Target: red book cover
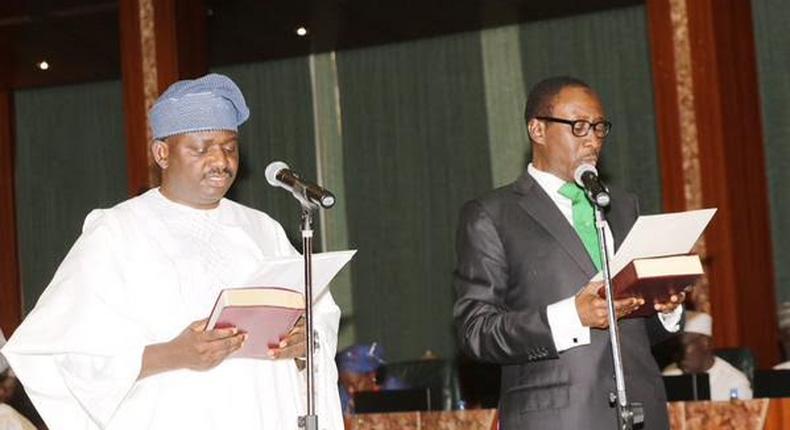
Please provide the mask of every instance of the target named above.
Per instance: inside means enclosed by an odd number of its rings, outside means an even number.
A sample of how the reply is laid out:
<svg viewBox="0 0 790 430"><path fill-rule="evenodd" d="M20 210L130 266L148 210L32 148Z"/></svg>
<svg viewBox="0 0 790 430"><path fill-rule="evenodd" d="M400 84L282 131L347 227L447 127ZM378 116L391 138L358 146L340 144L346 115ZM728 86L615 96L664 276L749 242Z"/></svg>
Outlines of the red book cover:
<svg viewBox="0 0 790 430"><path fill-rule="evenodd" d="M635 260L630 263L613 278L613 288L615 298L642 297L646 303L629 315L627 318L647 317L655 314L654 304L668 301L671 296L686 290L696 282L703 274L701 263L697 255L677 256ZM605 288L600 288L599 297L605 298Z"/></svg>
<svg viewBox="0 0 790 430"><path fill-rule="evenodd" d="M237 327L239 331L249 333L244 345L230 357L245 358L269 358L267 352L272 347L276 347L280 341L294 326L298 320L304 313L304 298L302 294L291 290L268 287L223 290L219 296L207 324L206 329L230 327Z"/></svg>

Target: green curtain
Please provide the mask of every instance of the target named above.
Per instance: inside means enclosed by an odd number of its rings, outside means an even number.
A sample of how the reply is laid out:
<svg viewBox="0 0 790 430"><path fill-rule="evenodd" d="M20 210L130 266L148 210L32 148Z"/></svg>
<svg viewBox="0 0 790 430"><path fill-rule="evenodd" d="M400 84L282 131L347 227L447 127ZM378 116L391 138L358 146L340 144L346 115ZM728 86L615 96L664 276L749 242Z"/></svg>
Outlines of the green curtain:
<svg viewBox="0 0 790 430"><path fill-rule="evenodd" d="M605 146L600 170L605 179L639 195L642 213L656 213L661 211L661 191L649 48L645 7L641 5L595 13L530 23L521 27L521 53L526 91L543 78L556 75L570 75L586 81L599 93L613 128Z"/></svg>
<svg viewBox="0 0 790 430"><path fill-rule="evenodd" d="M787 185L790 181L790 73L790 52L786 30L787 24L790 20L790 3L783 0L753 0L752 4L760 88L761 92L766 168L769 190L777 301L782 302L790 301L790 220L790 202L787 198Z"/></svg>
<svg viewBox="0 0 790 430"><path fill-rule="evenodd" d="M272 188L265 179L265 168L271 161L278 160L283 161L307 178L316 179L316 163L313 122L313 109L308 57L290 59L218 68L214 72L226 74L238 84L251 110L251 117L240 129L241 167L239 176L230 193L229 197L239 202L266 212L282 224L292 242L301 250L301 242L299 230L299 205L285 190ZM321 245L316 240L316 249Z"/></svg>
<svg viewBox="0 0 790 430"><path fill-rule="evenodd" d="M31 309L80 232L84 218L91 209L111 206L127 198L126 149L123 124L122 89L120 82L115 81L72 86L21 91L15 92L16 125L16 145L15 168L17 224L21 276L25 310Z"/></svg>
<svg viewBox="0 0 790 430"><path fill-rule="evenodd" d="M312 84L318 173L317 181L333 192L337 202L331 210L321 211L321 222L319 235L326 250L349 249L346 207L347 201L345 189L341 120L335 51L318 54L312 54L309 58ZM353 314L352 274L354 262L343 268L333 280L331 287L333 297L342 312L337 348L341 350L353 344L356 336Z"/></svg>
<svg viewBox="0 0 790 430"><path fill-rule="evenodd" d="M451 314L452 304L451 273L455 265L454 238L459 208L464 202L491 188L491 180L479 33L466 33L444 37L363 49L338 52L337 63L341 105L349 237L350 245L359 249L353 272L353 298L357 341L381 341L390 359L416 358L429 349L445 357L455 354Z"/></svg>
<svg viewBox="0 0 790 430"><path fill-rule="evenodd" d="M524 171L528 157L527 151L529 147L526 126L523 117L523 113L526 100L526 91L524 87L523 68L521 57L520 28L517 24L503 27L482 30L480 34L483 58L483 68L485 79L486 108L489 137L488 137L492 176L494 186L500 186L510 183Z"/></svg>

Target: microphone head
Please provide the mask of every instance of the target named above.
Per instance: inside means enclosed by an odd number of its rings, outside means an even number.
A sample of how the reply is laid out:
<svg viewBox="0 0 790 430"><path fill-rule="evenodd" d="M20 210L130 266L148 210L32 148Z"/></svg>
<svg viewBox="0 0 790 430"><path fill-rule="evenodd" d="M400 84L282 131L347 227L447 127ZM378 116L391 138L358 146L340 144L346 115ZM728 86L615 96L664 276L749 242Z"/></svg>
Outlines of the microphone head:
<svg viewBox="0 0 790 430"><path fill-rule="evenodd" d="M608 193L602 192L597 195L595 199L596 200L595 202L598 206L602 208L606 207L610 204L611 200L611 199Z"/></svg>
<svg viewBox="0 0 790 430"><path fill-rule="evenodd" d="M284 169L289 169L289 166L285 163L281 161L273 161L266 167L265 172L265 176L268 183L273 186L280 187L282 186L280 181L277 178L278 173Z"/></svg>
<svg viewBox="0 0 790 430"><path fill-rule="evenodd" d="M596 168L594 165L587 163L583 163L578 166L575 170L574 175L574 180L580 187L584 187L584 183L582 180L583 175L587 173L591 173L598 177L598 173Z"/></svg>
<svg viewBox="0 0 790 430"><path fill-rule="evenodd" d="M321 206L325 208L326 209L328 209L334 206L335 202L335 198L333 194L327 192L327 194L321 197L320 202L321 202Z"/></svg>

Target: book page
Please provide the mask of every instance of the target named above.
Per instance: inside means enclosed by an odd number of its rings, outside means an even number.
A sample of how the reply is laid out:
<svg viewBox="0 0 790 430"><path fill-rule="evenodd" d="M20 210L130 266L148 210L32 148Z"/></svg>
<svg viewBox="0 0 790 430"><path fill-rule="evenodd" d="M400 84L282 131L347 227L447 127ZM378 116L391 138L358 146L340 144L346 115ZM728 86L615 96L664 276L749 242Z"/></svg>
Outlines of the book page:
<svg viewBox="0 0 790 430"><path fill-rule="evenodd" d="M231 288L256 287L277 287L289 289L304 293L304 261L302 255L284 257L275 257L264 260L258 270L247 280L240 285L231 286ZM312 277L313 296L316 301L328 288L330 282L336 275L351 259L355 254L357 250L347 250L343 251L336 251L312 254Z"/></svg>
<svg viewBox="0 0 790 430"><path fill-rule="evenodd" d="M689 253L711 220L717 209L713 208L673 213L640 216L635 223L610 262L610 266L612 277L616 275L634 259L658 257L685 254ZM599 280L603 279L600 271L592 280Z"/></svg>

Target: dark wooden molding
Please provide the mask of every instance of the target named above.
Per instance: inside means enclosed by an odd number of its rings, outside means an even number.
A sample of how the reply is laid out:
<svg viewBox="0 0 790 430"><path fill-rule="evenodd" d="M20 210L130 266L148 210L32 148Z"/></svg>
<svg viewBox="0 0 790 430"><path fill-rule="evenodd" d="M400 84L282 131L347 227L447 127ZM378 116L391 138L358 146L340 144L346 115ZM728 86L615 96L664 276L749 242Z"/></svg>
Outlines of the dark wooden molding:
<svg viewBox="0 0 790 430"><path fill-rule="evenodd" d="M159 0L155 2L154 11L154 23L156 58L156 70L159 93L163 92L168 86L179 79L179 65L176 14L176 0Z"/></svg>
<svg viewBox="0 0 790 430"><path fill-rule="evenodd" d="M759 89L750 0L685 0L691 71L694 127L700 176L699 189L702 207L718 207L718 212L705 236L711 308L714 319L714 339L718 347L746 346L756 354L761 367L768 367L776 363L778 356L776 305L770 224ZM685 179L682 167L684 162L681 137L685 130L680 118L681 102L678 92L678 71L672 64L677 23L670 20L672 0L648 0L647 5L650 32L665 209L674 210L681 208Z"/></svg>
<svg viewBox="0 0 790 430"><path fill-rule="evenodd" d="M177 0L175 9L176 39L178 50L178 79L189 79L198 77L207 73L209 69L207 29L207 8L204 0Z"/></svg>
<svg viewBox="0 0 790 430"><path fill-rule="evenodd" d="M207 71L206 38L206 10L202 0L158 0L152 2L152 34L142 34L140 8L144 0L121 0L119 7L119 22L121 31L122 67L127 145L129 189L130 195L136 195L158 184L158 169L151 159L149 152L150 139L148 130L147 109L157 96L176 80L203 75ZM146 90L146 80L156 75L156 94ZM147 59L149 67L143 66Z"/></svg>
<svg viewBox="0 0 790 430"><path fill-rule="evenodd" d="M679 101L677 86L673 37L673 27L670 15L670 6L668 1L647 1L646 6L649 18L648 22L652 65L657 134L659 145L659 156L661 165L663 209L668 212L683 211L686 207L686 199L684 193L684 180Z"/></svg>
<svg viewBox="0 0 790 430"><path fill-rule="evenodd" d="M8 337L22 320L22 302L16 232L16 215L14 173L14 142L15 138L14 129L15 118L13 96L11 92L0 89L0 235L3 239L0 243L0 300L0 326Z"/></svg>
<svg viewBox="0 0 790 430"><path fill-rule="evenodd" d="M160 0L155 3L156 56L158 85L160 93L177 80L194 78L204 75L208 70L206 23L206 8L202 0Z"/></svg>
<svg viewBox="0 0 790 430"><path fill-rule="evenodd" d="M139 0L121 0L119 4L120 48L123 53L121 66L122 74L127 154L128 191L130 195L138 195L154 185L150 180L153 167L148 154L149 141L147 130L148 126L145 99L143 75L143 50L140 26Z"/></svg>
<svg viewBox="0 0 790 430"><path fill-rule="evenodd" d="M715 0L688 1L689 29L696 97L703 196L706 205L720 207L718 219L707 236L711 268L711 300L722 346L747 345L756 353L763 368L776 363L778 355L776 306L767 183L765 166L761 108L751 7L750 0L728 0L726 6Z"/></svg>

